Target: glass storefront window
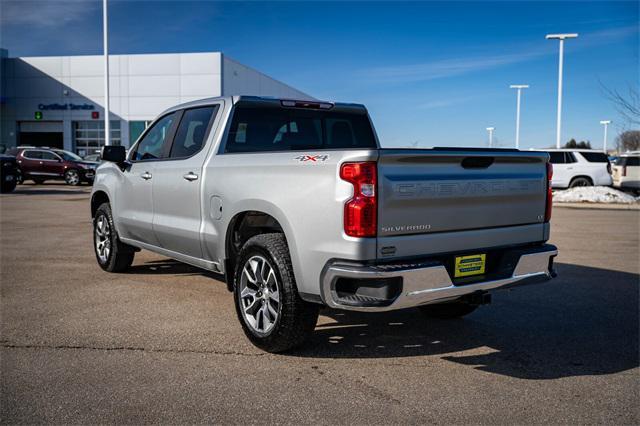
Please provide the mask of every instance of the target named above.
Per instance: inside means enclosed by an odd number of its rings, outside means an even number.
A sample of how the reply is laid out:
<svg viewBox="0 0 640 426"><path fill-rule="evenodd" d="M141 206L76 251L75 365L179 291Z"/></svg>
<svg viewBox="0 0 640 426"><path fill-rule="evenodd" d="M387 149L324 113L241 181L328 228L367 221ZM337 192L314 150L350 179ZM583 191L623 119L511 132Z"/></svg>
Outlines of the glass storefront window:
<svg viewBox="0 0 640 426"><path fill-rule="evenodd" d="M83 157L90 154L99 153L104 143L104 121L73 121L74 135L74 144L76 153ZM110 121L110 140L113 145L121 145L121 132L120 121Z"/></svg>

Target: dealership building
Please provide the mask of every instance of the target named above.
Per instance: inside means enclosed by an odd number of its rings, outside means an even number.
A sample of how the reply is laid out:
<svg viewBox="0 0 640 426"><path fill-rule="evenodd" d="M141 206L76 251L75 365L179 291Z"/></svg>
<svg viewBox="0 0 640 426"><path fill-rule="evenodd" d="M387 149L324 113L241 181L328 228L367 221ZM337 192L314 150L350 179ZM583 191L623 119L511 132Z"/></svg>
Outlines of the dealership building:
<svg viewBox="0 0 640 426"><path fill-rule="evenodd" d="M102 56L24 57L9 58L6 50L0 50L1 62L0 73L0 144L8 147L23 145L58 147L84 155L96 152L104 145L104 64ZM110 112L111 143L129 147L156 116L164 110L181 103L209 97L235 95L253 95L300 99L313 99L306 94L244 65L218 52L202 53L114 55L109 56Z"/></svg>

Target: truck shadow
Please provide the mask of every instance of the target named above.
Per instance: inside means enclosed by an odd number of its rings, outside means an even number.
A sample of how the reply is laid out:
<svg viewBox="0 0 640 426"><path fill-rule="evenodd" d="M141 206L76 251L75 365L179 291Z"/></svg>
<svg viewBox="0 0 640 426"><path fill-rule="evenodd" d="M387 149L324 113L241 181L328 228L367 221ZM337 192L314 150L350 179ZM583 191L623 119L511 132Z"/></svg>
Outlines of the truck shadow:
<svg viewBox="0 0 640 426"><path fill-rule="evenodd" d="M483 371L521 378L539 380L573 376L610 374L638 367L639 303L639 275L635 274L568 264L556 264L560 277L548 283L495 293L493 305L479 309L463 319L443 321L423 318L417 309L378 314L339 311L326 309L321 312L322 317L310 342L290 356L316 358L393 358L432 355L455 363L472 366Z"/></svg>

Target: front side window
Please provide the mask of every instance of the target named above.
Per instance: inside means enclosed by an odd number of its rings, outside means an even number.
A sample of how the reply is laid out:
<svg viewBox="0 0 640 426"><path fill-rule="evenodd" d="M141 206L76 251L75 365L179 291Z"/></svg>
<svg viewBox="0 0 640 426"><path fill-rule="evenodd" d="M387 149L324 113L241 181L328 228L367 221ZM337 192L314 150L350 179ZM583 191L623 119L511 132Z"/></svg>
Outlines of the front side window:
<svg viewBox="0 0 640 426"><path fill-rule="evenodd" d="M212 115L218 107L212 106L207 107L190 109L185 111L180 121L171 149L169 157L174 158L185 158L193 155L200 151L203 145Z"/></svg>
<svg viewBox="0 0 640 426"><path fill-rule="evenodd" d="M163 158L163 153L164 145L174 122L176 113L172 113L163 117L153 125L138 144L131 156L131 160L136 161L143 161Z"/></svg>
<svg viewBox="0 0 640 426"><path fill-rule="evenodd" d="M319 110L246 106L238 106L235 111L229 131L225 151L229 153L240 152L257 152L299 150L342 149L376 148L376 143L372 128L366 114L335 112Z"/></svg>
<svg viewBox="0 0 640 426"><path fill-rule="evenodd" d="M59 151L54 151L65 160L68 161L82 161L81 157L71 152L67 151L57 150Z"/></svg>
<svg viewBox="0 0 640 426"><path fill-rule="evenodd" d="M42 159L45 160L53 161L60 160L60 157L59 157L53 153L52 152L42 151Z"/></svg>

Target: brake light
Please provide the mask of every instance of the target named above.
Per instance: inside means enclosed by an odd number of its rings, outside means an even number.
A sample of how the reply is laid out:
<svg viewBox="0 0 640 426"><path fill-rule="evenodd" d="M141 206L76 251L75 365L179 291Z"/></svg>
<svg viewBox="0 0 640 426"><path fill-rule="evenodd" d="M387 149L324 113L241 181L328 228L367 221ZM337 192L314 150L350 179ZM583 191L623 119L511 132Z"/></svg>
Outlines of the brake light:
<svg viewBox="0 0 640 426"><path fill-rule="evenodd" d="M352 162L342 164L340 171L340 178L352 184L354 188L354 192L353 197L346 202L344 209L344 231L348 236L355 237L375 237L377 234L377 167L375 162Z"/></svg>
<svg viewBox="0 0 640 426"><path fill-rule="evenodd" d="M547 194L546 201L545 218L545 222L549 222L551 218L552 210L552 200L553 202L552 188L553 166L549 161L546 165L547 177Z"/></svg>

